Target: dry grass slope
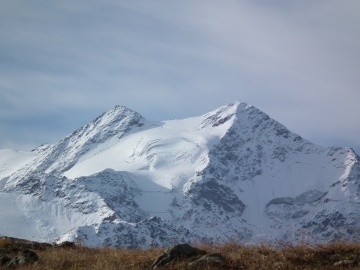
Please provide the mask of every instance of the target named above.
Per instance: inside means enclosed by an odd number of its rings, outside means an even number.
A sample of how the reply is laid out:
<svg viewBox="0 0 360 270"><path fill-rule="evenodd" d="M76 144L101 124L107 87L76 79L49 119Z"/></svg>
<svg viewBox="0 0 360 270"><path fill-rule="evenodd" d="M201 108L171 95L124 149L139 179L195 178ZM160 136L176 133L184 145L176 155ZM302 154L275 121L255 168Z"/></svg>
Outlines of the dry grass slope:
<svg viewBox="0 0 360 270"><path fill-rule="evenodd" d="M337 243L325 245L311 246L283 246L280 248L274 248L268 245L248 247L240 244L232 243L227 244L208 246L203 245L198 247L212 253L221 253L226 259L226 263L196 266L192 268L188 266L189 262L194 260L195 258L175 262L170 266L157 269L346 269L360 269L360 244L350 243ZM42 250L36 250L40 260L34 264L22 266L17 268L23 270L47 269L66 270L95 269L99 270L122 269L150 269L150 266L159 255L163 253L164 249L136 250L117 250L109 248L89 248L81 246L77 246L71 249L49 248Z"/></svg>

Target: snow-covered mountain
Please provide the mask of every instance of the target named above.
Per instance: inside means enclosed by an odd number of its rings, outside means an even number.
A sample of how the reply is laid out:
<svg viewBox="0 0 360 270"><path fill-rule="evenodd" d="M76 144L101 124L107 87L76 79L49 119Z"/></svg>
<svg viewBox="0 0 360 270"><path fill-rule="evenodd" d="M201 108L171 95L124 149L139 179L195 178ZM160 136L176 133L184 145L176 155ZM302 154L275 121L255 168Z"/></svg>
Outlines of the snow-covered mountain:
<svg viewBox="0 0 360 270"><path fill-rule="evenodd" d="M289 241L325 242L333 240L360 240L360 207L359 203L360 179L359 158L352 149L318 146L291 132L285 127L254 107L243 102L235 102L198 117L158 122L147 121L139 114L123 106L117 106L54 145L43 145L29 152L20 152L12 150L0 150L0 234L40 241L76 241L93 246L105 245L125 248L162 246L174 243L206 241L216 242L232 240L245 242L272 241Z"/></svg>

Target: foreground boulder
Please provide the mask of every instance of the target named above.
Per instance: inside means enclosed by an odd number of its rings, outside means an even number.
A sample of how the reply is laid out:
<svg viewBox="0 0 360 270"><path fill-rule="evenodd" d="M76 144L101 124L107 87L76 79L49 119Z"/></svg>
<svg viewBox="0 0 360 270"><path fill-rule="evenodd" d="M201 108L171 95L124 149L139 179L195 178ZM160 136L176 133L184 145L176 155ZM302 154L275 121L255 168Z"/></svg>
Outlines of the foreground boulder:
<svg viewBox="0 0 360 270"><path fill-rule="evenodd" d="M12 259L5 264L5 267L13 268L14 267L25 264L32 263L33 263L39 260L39 258L36 253L30 250L24 250L20 256L17 256Z"/></svg>
<svg viewBox="0 0 360 270"><path fill-rule="evenodd" d="M196 248L193 247L188 244L178 244L167 248L165 252L157 258L151 266L154 269L159 266L163 266L170 263L171 262L175 259L180 259L187 258L195 256L204 255L206 254L206 251Z"/></svg>

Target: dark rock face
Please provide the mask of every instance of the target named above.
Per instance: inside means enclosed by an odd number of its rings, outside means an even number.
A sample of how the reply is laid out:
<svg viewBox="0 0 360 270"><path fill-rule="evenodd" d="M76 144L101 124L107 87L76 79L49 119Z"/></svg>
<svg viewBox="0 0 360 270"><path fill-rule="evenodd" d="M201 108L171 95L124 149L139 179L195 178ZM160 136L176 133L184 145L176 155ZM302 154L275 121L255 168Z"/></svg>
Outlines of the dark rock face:
<svg viewBox="0 0 360 270"><path fill-rule="evenodd" d="M220 141L209 153L210 162L202 173L203 176L210 175L220 181L227 183L235 183L241 181L249 181L260 175L264 174L265 161L271 165L276 159L284 162L293 150L299 151L306 148L310 143L304 140L299 136L290 132L287 128L252 106L239 108L234 122Z"/></svg>
<svg viewBox="0 0 360 270"><path fill-rule="evenodd" d="M56 199L63 206L84 214L91 214L97 212L101 208L106 210L111 209L113 214L104 218L105 221L111 221L120 218L129 222L138 222L144 219L145 212L139 208L138 204L134 200L136 193L136 185L131 179L131 175L124 172L117 172L108 169L88 177L79 177L74 180L63 177L50 176L46 174L41 174L36 177L30 177L16 185L16 190L25 194L31 194L43 201L47 202Z"/></svg>
<svg viewBox="0 0 360 270"><path fill-rule="evenodd" d="M317 201L324 197L327 193L328 192L321 192L317 190L309 190L305 192L294 198L288 197L284 197L272 199L267 205L268 208L271 205L281 204L296 205L303 205L307 203L312 203Z"/></svg>
<svg viewBox="0 0 360 270"><path fill-rule="evenodd" d="M201 206L207 211L213 211L215 207L221 207L224 212L236 212L240 217L246 207L239 198L234 194L230 188L224 185L219 184L215 179L209 179L208 181L204 182L197 183L189 190L188 195L192 195L192 200L193 204L197 206Z"/></svg>
<svg viewBox="0 0 360 270"><path fill-rule="evenodd" d="M235 229L231 229L231 237L235 237L232 240L248 239L252 233L244 226L246 222L242 218L246 206L238 197L231 188L220 182L210 178L193 183L184 195L183 205L181 207L182 212L180 217L183 224L187 224L186 227L191 227L191 232L204 242L223 241L226 239L230 240L228 228L234 227L234 224L238 224ZM210 227L212 230L212 234L206 233Z"/></svg>
<svg viewBox="0 0 360 270"><path fill-rule="evenodd" d="M84 242L89 238L93 238L98 237L102 239L101 246L118 247L132 249L140 249L152 247L157 248L171 245L175 243L188 241L186 240L194 238L193 234L187 229L181 226L176 226L173 222L162 219L158 217L152 217L138 223L118 222L117 221L111 222L102 222L96 229L92 226L82 226L69 231L70 235L74 235L77 242Z"/></svg>

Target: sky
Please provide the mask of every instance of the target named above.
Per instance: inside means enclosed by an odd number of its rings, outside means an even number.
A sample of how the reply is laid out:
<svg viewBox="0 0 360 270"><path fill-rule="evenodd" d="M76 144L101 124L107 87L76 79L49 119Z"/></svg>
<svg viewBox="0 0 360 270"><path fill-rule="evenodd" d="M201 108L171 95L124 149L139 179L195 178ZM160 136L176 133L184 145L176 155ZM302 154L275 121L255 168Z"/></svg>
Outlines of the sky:
<svg viewBox="0 0 360 270"><path fill-rule="evenodd" d="M360 1L356 0L233 0L133 0L66 0L58 1L36 0L15 0L0 2L0 149L9 148L20 150L29 150L43 143L55 143L116 105L123 105L139 113L148 120L180 119L200 115L237 100L251 104L299 135L319 145L351 147L360 155Z"/></svg>

